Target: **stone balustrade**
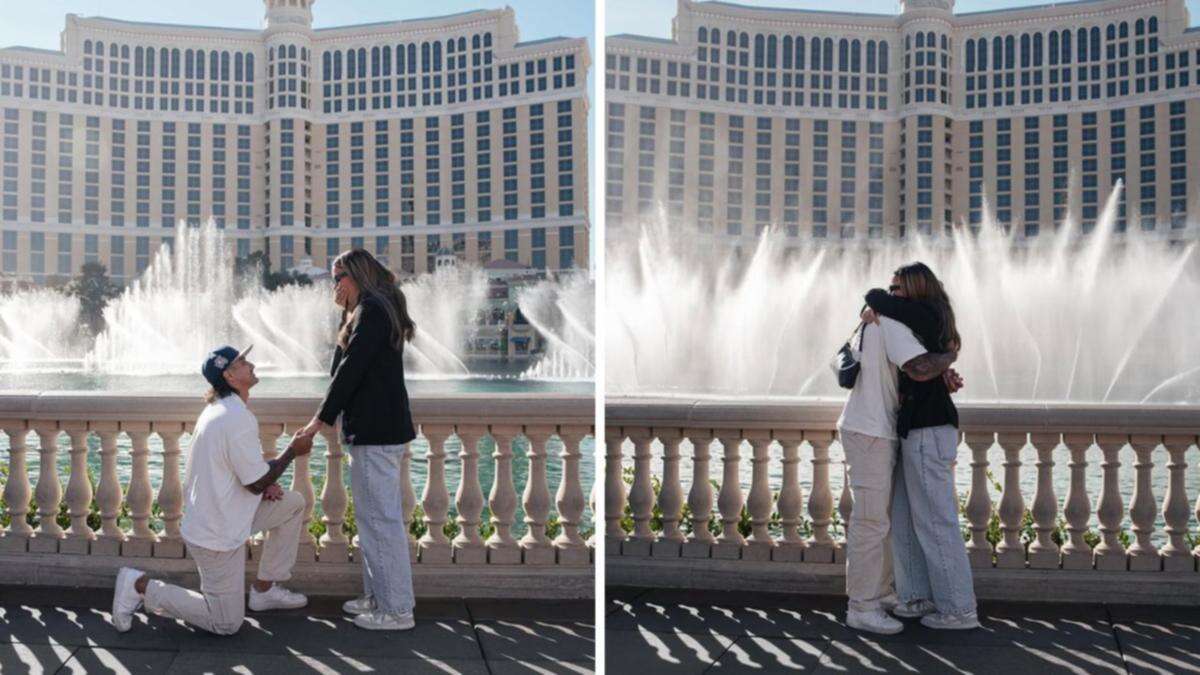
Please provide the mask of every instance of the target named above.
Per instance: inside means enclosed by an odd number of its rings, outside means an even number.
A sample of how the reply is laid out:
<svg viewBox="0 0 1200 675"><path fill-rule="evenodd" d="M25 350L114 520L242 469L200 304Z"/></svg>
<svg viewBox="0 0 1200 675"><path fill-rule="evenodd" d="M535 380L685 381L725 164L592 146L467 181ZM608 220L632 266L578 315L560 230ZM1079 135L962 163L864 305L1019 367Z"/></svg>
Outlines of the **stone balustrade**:
<svg viewBox="0 0 1200 675"><path fill-rule="evenodd" d="M418 595L466 596L587 597L592 594L592 543L580 532L586 505L581 471L582 441L592 435L594 406L591 398L565 395L465 394L412 399L412 413L429 448L424 458L427 479L418 502L410 477L411 453L405 453L402 468L402 498L405 520L411 524L419 502L426 534L410 541ZM60 585L108 585L118 565L133 565L171 578L195 582L181 535L183 434L191 432L204 403L196 397L98 394L94 392L38 393L7 392L0 395L0 428L9 442L7 479L2 490L11 524L0 529L0 565L6 565L6 582ZM302 588L333 593L355 593L360 583L355 545L343 532L349 501L343 469L346 452L328 437L323 457L315 453L295 461L289 488L305 496L307 514L294 583ZM302 427L320 404L317 398L251 398L250 407L257 417L265 457L276 455L276 441ZM521 493L513 476L514 440L524 437L529 470ZM130 439L130 476L126 486L118 479L118 436L122 433ZM30 430L38 435L40 459L35 484L29 484L26 440ZM161 478L155 491L150 472L151 434L161 438ZM456 447L462 472L458 486L446 484L447 447ZM89 435L99 437L100 469L93 486L88 474ZM553 486L548 483L547 466L551 446L561 462L561 480ZM60 435L69 438L70 472L59 476ZM486 498L480 480L480 464L493 462L495 479ZM325 532L316 540L307 531L319 499ZM517 540L512 533L518 505L522 506L526 534ZM554 506L562 531L552 539L545 532ZM36 500L39 525L33 529L25 522L31 497ZM485 541L480 532L484 506L489 508L492 534ZM444 531L453 504L458 531L452 540ZM322 463L326 480L318 487L312 481L313 463ZM99 511L100 527L94 530L87 522L93 498ZM71 524L64 530L55 519L64 501ZM118 521L124 506L131 526L124 529ZM488 458L479 449L495 446ZM548 443L555 436L562 445Z"/></svg>
<svg viewBox="0 0 1200 675"><path fill-rule="evenodd" d="M605 524L608 584L842 592L844 538L835 537L831 525L848 523L854 504L846 481L831 482L830 448L836 441L841 402L716 401L609 398L606 403ZM970 454L971 489L961 496L969 555L981 596L1077 599L1108 593L1143 601L1179 602L1181 587L1192 599L1200 588L1200 546L1189 546L1192 510L1200 520L1200 495L1188 495L1186 455L1200 435L1200 407L1119 405L968 404L960 407L962 442ZM1089 491L1086 466L1102 457L1099 494ZM1165 493L1154 494L1152 472L1166 458ZM1021 476L1036 472L1033 494L1021 490ZM1137 461L1123 467L1118 455L1128 445ZM1024 448L1032 446L1038 459L1030 466L1020 460ZM1121 482L1133 471L1133 489L1127 500L1121 491ZM686 445L690 445L691 471L680 471ZM1055 465L1066 460L1068 474L1055 481ZM993 465L988 454L997 445L1004 461ZM633 531L627 532L621 521L628 505ZM999 499L994 501L989 486L1001 484ZM1032 541L1028 537L1027 509L1032 521ZM632 464L632 483L622 473ZM711 463L720 461L718 481ZM1065 482L1065 495L1055 491Z"/></svg>

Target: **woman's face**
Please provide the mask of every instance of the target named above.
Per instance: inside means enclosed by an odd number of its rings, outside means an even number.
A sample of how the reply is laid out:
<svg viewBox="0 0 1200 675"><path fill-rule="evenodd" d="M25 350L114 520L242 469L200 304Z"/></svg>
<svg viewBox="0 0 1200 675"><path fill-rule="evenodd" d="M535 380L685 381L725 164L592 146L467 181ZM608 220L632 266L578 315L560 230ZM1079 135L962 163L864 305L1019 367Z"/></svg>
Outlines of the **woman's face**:
<svg viewBox="0 0 1200 675"><path fill-rule="evenodd" d="M890 288L892 294L898 297L906 298L907 294L903 281L899 275L892 277Z"/></svg>
<svg viewBox="0 0 1200 675"><path fill-rule="evenodd" d="M340 265L334 264L331 271L334 284L334 299L336 304L344 309L349 309L356 306L359 294L359 290L355 282L345 270Z"/></svg>

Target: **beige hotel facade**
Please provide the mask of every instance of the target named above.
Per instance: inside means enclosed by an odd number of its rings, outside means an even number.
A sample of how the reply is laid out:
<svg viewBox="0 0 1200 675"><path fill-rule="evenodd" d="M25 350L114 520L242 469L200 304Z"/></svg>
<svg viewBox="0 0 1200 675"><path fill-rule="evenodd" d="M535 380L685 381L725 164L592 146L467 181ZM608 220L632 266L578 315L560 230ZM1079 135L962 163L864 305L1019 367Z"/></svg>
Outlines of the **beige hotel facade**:
<svg viewBox="0 0 1200 675"><path fill-rule="evenodd" d="M121 282L136 278L181 221L193 226L212 220L230 236L240 257L264 250L276 270L292 268L306 259L323 268L341 251L360 246L377 254L401 275L433 270L439 251L476 264L506 258L548 273L588 267L587 95L588 48L583 37L519 42L515 13L509 8L430 18L313 30L313 0L265 0L265 28L254 30L152 24L68 15L60 52L10 46L0 50L0 278L12 283L41 283L74 275L86 261L100 262Z"/></svg>
<svg viewBox="0 0 1200 675"><path fill-rule="evenodd" d="M610 231L661 214L735 243L775 225L795 239L888 241L921 233L942 237L956 228L979 228L992 217L1019 238L1043 237L1069 218L1087 231L1096 224L1115 182L1124 183L1115 228L1180 241L1195 239L1200 218L1200 28L1191 27L1184 0L1090 0L983 12L955 13L953 0L902 0L898 15L758 8L727 3L679 0L671 40L623 34L606 38L606 219Z"/></svg>

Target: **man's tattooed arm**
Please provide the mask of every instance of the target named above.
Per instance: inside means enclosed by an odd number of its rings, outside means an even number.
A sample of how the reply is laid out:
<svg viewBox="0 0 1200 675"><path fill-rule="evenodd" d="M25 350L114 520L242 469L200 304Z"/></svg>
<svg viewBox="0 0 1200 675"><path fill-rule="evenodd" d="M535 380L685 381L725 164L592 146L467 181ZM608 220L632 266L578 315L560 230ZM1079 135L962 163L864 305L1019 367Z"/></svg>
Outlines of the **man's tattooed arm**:
<svg viewBox="0 0 1200 675"><path fill-rule="evenodd" d="M902 370L912 379L916 381L927 381L937 378L954 363L957 357L957 352L945 352L941 353L925 353L908 361L902 366Z"/></svg>
<svg viewBox="0 0 1200 675"><path fill-rule="evenodd" d="M283 454L267 462L269 469L264 475L254 482L245 486L252 493L258 495L263 493L269 485L273 484L281 476L296 457L308 454L312 447L312 436L295 436Z"/></svg>

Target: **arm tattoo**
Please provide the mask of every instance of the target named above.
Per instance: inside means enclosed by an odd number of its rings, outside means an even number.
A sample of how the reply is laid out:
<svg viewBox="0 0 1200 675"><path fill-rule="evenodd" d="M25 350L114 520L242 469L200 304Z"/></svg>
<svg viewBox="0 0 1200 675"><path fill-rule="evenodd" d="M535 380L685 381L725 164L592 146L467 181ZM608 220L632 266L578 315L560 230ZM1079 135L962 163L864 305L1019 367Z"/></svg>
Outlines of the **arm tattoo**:
<svg viewBox="0 0 1200 675"><path fill-rule="evenodd" d="M295 451L290 445L282 455L267 462L269 469L264 475L254 482L245 486L249 491L256 495L261 494L284 473L295 457Z"/></svg>
<svg viewBox="0 0 1200 675"><path fill-rule="evenodd" d="M902 366L902 370L912 379L916 381L929 381L941 375L957 358L957 354L953 352L946 352L942 353L926 353L912 359Z"/></svg>

